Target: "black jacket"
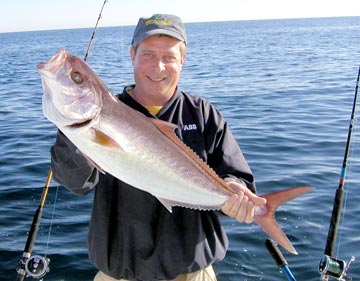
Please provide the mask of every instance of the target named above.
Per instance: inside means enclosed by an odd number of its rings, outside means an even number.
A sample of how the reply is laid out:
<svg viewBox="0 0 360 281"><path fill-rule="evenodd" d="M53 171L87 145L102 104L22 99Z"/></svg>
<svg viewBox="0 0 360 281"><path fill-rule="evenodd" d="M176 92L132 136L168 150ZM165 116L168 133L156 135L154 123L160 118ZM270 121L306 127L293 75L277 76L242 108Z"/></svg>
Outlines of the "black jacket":
<svg viewBox="0 0 360 281"><path fill-rule="evenodd" d="M80 194L86 194L95 186L94 202L88 238L89 255L91 260L97 268L113 278L145 281L167 279L174 279L177 275L196 271L224 258L228 245L228 240L220 223L217 212L192 210L175 206L172 213L168 212L156 198L121 181L108 174L102 174L90 166L76 148L60 131L51 150L52 158L52 168L55 180L74 192ZM255 193L254 179L239 147L220 113L204 99L186 94L178 89L171 99L155 117L131 97L125 90L118 98L124 103L148 116L167 121L177 125L176 134L219 174L223 178L232 178L244 183Z"/></svg>

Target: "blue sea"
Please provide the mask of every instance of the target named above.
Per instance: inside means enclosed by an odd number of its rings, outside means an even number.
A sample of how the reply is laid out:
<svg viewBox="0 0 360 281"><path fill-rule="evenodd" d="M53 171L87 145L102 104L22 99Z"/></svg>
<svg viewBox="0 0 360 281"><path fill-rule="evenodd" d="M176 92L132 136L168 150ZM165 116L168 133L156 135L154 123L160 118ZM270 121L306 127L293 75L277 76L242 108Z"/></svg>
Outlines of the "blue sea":
<svg viewBox="0 0 360 281"><path fill-rule="evenodd" d="M297 280L319 280L318 266L324 251L335 192L338 186L345 149L360 57L360 17L295 19L196 23L186 24L189 40L187 57L179 87L188 92L205 97L219 108L227 120L255 175L259 195L296 186L313 185L315 190L280 207L276 215L279 223L299 253L296 257L280 247ZM84 29L7 33L0 33L0 280L15 280L17 263L21 258L31 223L39 202L50 164L49 150L55 139L56 129L42 114L41 100L42 90L40 77L36 70L37 64L46 61L61 48L82 58L85 54L93 29ZM50 258L50 271L43 280L90 281L97 271L88 260L86 239L92 204L92 194L85 197L75 196L52 180L33 253ZM226 258L215 266L219 281L285 280L264 245L267 235L255 224L240 224L229 218L223 218L223 224L230 238L230 246ZM356 112L345 187L345 202L337 241L336 258L348 261L353 255L357 258L347 274L355 280L360 280L360 159L358 113ZM87 62L105 82L113 93L119 93L125 85L133 83L132 67L129 55L129 48L134 26L98 28Z"/></svg>

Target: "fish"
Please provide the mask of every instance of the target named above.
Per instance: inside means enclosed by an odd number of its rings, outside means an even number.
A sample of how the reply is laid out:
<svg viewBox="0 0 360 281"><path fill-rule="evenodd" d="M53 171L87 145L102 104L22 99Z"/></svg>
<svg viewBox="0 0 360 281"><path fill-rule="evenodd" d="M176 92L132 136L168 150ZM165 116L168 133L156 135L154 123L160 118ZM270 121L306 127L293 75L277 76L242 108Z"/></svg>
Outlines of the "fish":
<svg viewBox="0 0 360 281"><path fill-rule="evenodd" d="M176 125L154 118L150 118L126 105L110 92L108 88L88 64L76 56L70 54L63 48L46 62L38 64L37 69L41 76L43 92L42 101L42 108L44 116L56 126L101 172L108 173L130 185L153 195L171 212L174 206L203 210L219 210L222 206L235 192L194 151L180 140L175 133ZM311 186L300 186L260 196L267 199L266 205L255 207L254 221L274 240L291 253L298 254L286 235L275 220L275 211L280 205L313 189Z"/></svg>

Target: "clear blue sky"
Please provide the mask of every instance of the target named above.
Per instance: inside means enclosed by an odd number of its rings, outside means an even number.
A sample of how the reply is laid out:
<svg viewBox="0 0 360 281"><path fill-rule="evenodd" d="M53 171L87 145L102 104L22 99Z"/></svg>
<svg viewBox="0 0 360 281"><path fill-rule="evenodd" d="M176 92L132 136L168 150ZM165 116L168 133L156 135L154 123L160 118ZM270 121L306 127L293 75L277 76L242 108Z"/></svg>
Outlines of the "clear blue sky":
<svg viewBox="0 0 360 281"><path fill-rule="evenodd" d="M149 16L155 13L171 13L180 16L184 22L231 20L265 19L288 18L317 17L360 16L360 0L151 0L108 0L103 11L103 16L99 25L104 26L136 25L138 17ZM77 28L94 26L104 0L8 0L1 2L0 32Z"/></svg>

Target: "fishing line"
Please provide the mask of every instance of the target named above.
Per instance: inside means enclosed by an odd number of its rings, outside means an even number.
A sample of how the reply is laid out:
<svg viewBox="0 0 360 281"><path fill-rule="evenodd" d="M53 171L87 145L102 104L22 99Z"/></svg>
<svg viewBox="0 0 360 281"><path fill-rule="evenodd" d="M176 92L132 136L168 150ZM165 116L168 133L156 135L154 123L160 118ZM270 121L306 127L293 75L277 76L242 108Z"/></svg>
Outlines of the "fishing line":
<svg viewBox="0 0 360 281"><path fill-rule="evenodd" d="M45 252L45 257L47 257L48 249L50 243L50 239L53 223L54 216L56 207L56 204L58 196L59 186L57 186L54 200L52 213L50 223L49 229L47 242Z"/></svg>
<svg viewBox="0 0 360 281"><path fill-rule="evenodd" d="M356 159L356 154L357 150L356 149L358 140L357 135L358 137L358 127L356 126L358 122L358 108L356 107L354 115L354 117L356 116L353 121L353 133L352 144L350 148L349 159L350 164L348 167L349 169L347 175L348 178L351 178L353 166L351 159ZM350 194L351 186L350 181L345 182L345 187L346 192L345 193L343 209L340 228L338 241L339 241L335 255L336 259L339 255L340 249L340 244L342 240L343 228L342 226L344 225L346 218L347 207L349 192Z"/></svg>
<svg viewBox="0 0 360 281"><path fill-rule="evenodd" d="M26 276L30 276L39 279L43 277L49 270L48 266L49 260L40 256L32 255L32 250L34 246L37 235L39 229L40 221L42 215L43 209L48 192L52 175L52 172L50 168L41 196L39 205L34 215L27 239L24 249L22 257L19 262L17 269L17 281L22 281Z"/></svg>
<svg viewBox="0 0 360 281"><path fill-rule="evenodd" d="M102 7L98 16L98 18L93 30L91 38L88 45L84 59L84 61L87 61L88 56L91 49L92 45L94 39L98 24L102 16L102 12L106 3L107 3L107 0L105 0L103 3Z"/></svg>
<svg viewBox="0 0 360 281"><path fill-rule="evenodd" d="M125 75L124 58L124 34L123 36L124 31L124 27L122 25L121 27L121 34L120 39L121 51L120 66L121 64L120 70L120 74L122 74L121 77L124 77Z"/></svg>

